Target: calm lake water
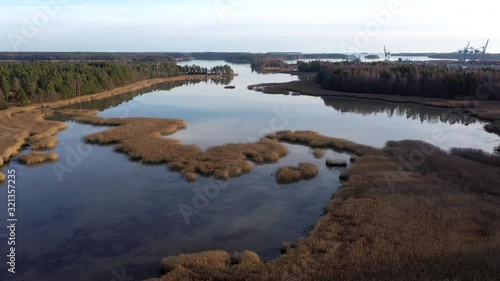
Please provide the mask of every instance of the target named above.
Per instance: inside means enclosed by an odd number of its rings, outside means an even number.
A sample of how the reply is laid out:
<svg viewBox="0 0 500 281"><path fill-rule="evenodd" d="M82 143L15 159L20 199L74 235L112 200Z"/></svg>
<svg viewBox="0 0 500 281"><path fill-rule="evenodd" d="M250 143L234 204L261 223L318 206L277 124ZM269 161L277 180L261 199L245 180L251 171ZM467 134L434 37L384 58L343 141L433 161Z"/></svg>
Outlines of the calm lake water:
<svg viewBox="0 0 500 281"><path fill-rule="evenodd" d="M276 164L258 166L249 174L225 182L203 177L197 183L187 183L180 174L168 171L166 165L148 166L129 161L125 155L115 153L110 146L89 146L80 141L85 134L107 129L68 122L69 128L58 135L61 144L53 151L59 152L60 162L34 167L21 166L14 160L2 169L17 169L17 275L8 275L2 270L0 280L125 280L123 273L137 280L158 275L159 262L163 256L214 249L233 251L254 250L265 260L278 257L281 243L304 237L320 217L326 204L340 185L338 176L343 170L326 168L323 160L314 159L309 148L289 144L290 154ZM185 118L189 127L169 137L206 148L230 142L253 142L270 132L283 129L298 130L314 130L327 135L348 139L381 148L387 140L418 139L433 143L445 149L453 147L474 147L490 152L500 144L498 136L484 132L484 122L429 107L341 98L320 98L301 96L267 95L246 89L249 84L292 81L298 78L289 75L252 73L248 65L231 65L239 75L230 84L236 86L236 90L225 90L224 85L211 82L168 83L149 89L101 101L80 104L73 107L100 109L103 117L142 117ZM314 162L321 168L317 179L285 186L276 185L274 172L282 165L296 165L301 162ZM0 263L6 265L6 229L1 227ZM187 221L179 209L180 205L197 208ZM209 66L225 63L220 61L194 61L186 63ZM207 189L213 196L204 201L196 195ZM0 199L6 203L6 183L0 186ZM327 156L348 159L348 155L328 151ZM6 209L0 212L0 221L6 223Z"/></svg>

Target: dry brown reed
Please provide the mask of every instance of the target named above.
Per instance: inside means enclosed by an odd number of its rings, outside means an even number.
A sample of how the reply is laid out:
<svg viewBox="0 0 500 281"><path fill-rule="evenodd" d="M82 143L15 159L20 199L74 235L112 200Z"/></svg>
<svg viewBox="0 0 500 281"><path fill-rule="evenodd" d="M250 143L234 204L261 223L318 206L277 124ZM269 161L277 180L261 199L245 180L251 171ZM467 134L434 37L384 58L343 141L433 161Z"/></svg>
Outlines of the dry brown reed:
<svg viewBox="0 0 500 281"><path fill-rule="evenodd" d="M313 156L318 159L320 159L325 156L325 151L321 149L317 149L313 150Z"/></svg>
<svg viewBox="0 0 500 281"><path fill-rule="evenodd" d="M31 110L27 110L25 111L18 111L10 110L0 111L0 166L14 156L18 154L24 144L33 145L36 147L51 144L52 140L49 138L66 128L65 124L60 122L44 120L44 113L39 109Z"/></svg>
<svg viewBox="0 0 500 281"><path fill-rule="evenodd" d="M497 280L500 275L500 203L500 168L490 160L483 162L484 155L475 155L471 150L462 156L446 152L421 142L404 141L392 143L382 150L373 149L371 154L359 158L349 169L349 180L336 193L326 208L324 214L306 239L301 239L296 244L287 243L283 245L284 253L280 258L265 264L251 264L239 270L227 265L228 254L220 253L216 255L206 254L200 257L194 254L168 274L164 275L160 280L306 280L409 280ZM417 165L409 166L402 159L408 159L417 151L432 151Z"/></svg>
<svg viewBox="0 0 500 281"><path fill-rule="evenodd" d="M310 131L296 131L294 132L286 130L287 131L280 131L273 134L268 135L267 137L272 139L276 139L280 141L309 146L315 148L328 148L336 150L341 150L349 152L354 153L361 156L367 153L371 153L375 150L369 146L360 145L350 141L342 139L324 136L323 136L316 132Z"/></svg>
<svg viewBox="0 0 500 281"><path fill-rule="evenodd" d="M57 146L58 142L57 138L53 136L51 136L49 137L44 138L34 141L35 142L31 143L30 148L33 150L44 150L51 149Z"/></svg>
<svg viewBox="0 0 500 281"><path fill-rule="evenodd" d="M298 167L288 166L283 167L279 168L276 174L276 179L279 184L287 184L299 182L301 180L308 180L312 179L318 175L319 171L317 166L313 164L309 163L301 163Z"/></svg>
<svg viewBox="0 0 500 281"><path fill-rule="evenodd" d="M90 143L103 145L110 144L115 144L116 151L127 154L131 159L145 163L156 164L168 164L172 170L181 172L189 181L194 180L194 174L206 176L214 176L218 179L224 180L250 172L253 166L249 161L259 164L276 162L288 153L287 147L276 140L263 138L256 143L239 143L227 144L210 148L205 152L195 145L184 145L180 142L163 136L174 133L178 130L186 127L186 121L178 119L132 118L123 119L117 118L106 119L94 116L75 118L76 122L105 126L115 126L106 131L86 136L85 140Z"/></svg>
<svg viewBox="0 0 500 281"><path fill-rule="evenodd" d="M76 117L93 116L97 115L99 112L98 110L94 110L76 109L57 109L55 110L54 110L50 113L57 115L63 115L69 117Z"/></svg>

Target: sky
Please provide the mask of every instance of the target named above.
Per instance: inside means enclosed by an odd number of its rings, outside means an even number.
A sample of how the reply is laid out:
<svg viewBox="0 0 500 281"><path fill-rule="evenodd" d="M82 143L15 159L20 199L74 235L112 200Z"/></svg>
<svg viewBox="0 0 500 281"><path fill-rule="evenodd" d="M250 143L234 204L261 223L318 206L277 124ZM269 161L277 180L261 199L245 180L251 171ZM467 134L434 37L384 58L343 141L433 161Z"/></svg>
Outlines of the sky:
<svg viewBox="0 0 500 281"><path fill-rule="evenodd" d="M0 0L0 51L71 51L140 52L196 52L209 51L232 52L267 52L350 53L365 52L382 53L384 45L394 53L403 52L453 52L465 47L470 40L473 47L480 48L490 39L488 53L500 53L500 18L497 14L497 0L476 0L465 4L460 1L412 0L310 0L306 1L262 0L190 0L182 1L166 0L90 1L68 0Z"/></svg>

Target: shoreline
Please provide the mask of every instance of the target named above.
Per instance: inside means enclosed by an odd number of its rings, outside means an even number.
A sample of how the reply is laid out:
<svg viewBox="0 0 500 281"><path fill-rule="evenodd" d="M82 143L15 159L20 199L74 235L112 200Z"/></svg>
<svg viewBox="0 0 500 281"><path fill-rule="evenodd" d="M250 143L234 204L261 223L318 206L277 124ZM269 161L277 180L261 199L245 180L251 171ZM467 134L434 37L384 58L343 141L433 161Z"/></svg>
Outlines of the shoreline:
<svg viewBox="0 0 500 281"><path fill-rule="evenodd" d="M282 94L287 95L291 92L298 93L302 95L318 97L336 97L351 98L381 101L395 103L405 103L421 105L452 110L453 113L464 113L492 123L486 126L485 130L500 135L500 127L496 123L500 123L500 101L459 100L455 100L431 98L411 96L384 95L360 93L349 93L322 89L316 82L310 80L308 81L296 81L281 83L267 83L252 85L248 86L248 89L261 92L268 94Z"/></svg>
<svg viewBox="0 0 500 281"><path fill-rule="evenodd" d="M103 99L139 90L147 87L166 82L170 82L194 80L198 80L208 78L216 78L222 76L210 75L183 75L181 76L171 77L150 79L138 81L131 84L106 91L89 95L86 95L64 100L37 103L22 107L14 106L4 110L0 110L0 116L7 114L14 114L20 112L27 111L39 108L52 107L59 107L95 100Z"/></svg>
<svg viewBox="0 0 500 281"><path fill-rule="evenodd" d="M22 107L14 106L4 110L0 110L0 169L15 156L19 154L24 145L48 141L61 131L68 127L62 122L45 120L44 118L48 110L52 108L70 105L93 100L98 100L120 95L139 90L159 83L180 81L199 80L209 78L217 78L222 76L210 75L183 75L183 76L160 78L144 80L110 90L94 94L77 97L70 99L51 102L36 103L28 106ZM0 170L0 183L3 177ZM37 149L32 150L37 151Z"/></svg>

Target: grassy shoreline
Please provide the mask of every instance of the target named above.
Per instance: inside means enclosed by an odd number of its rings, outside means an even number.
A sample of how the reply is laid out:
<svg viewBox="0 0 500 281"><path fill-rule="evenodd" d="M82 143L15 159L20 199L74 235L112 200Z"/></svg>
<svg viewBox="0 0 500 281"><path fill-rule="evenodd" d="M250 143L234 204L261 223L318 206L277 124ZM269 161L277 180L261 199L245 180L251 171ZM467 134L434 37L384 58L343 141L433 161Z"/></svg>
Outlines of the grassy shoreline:
<svg viewBox="0 0 500 281"><path fill-rule="evenodd" d="M212 147L204 151L196 145L185 145L177 140L163 137L187 127L187 121L180 119L143 118L105 118L89 115L83 110L84 116L76 117L75 122L100 126L112 126L112 128L102 132L85 136L84 140L89 143L101 145L114 145L117 152L127 154L131 160L149 164L168 164L170 170L179 172L189 181L196 181L197 175L204 176L214 176L218 179L225 180L250 172L253 168L253 163L260 164L277 162L288 154L287 147L275 140L264 138L254 143L230 143ZM78 115L79 110L73 112Z"/></svg>
<svg viewBox="0 0 500 281"><path fill-rule="evenodd" d="M165 258L162 263L163 277L150 279L163 281L184 280L306 280L496 280L500 273L500 208L500 157L469 150L447 152L424 142L414 141L388 142L385 148L377 149L321 135L311 131L297 132L286 131L268 136L273 139L314 147L337 149L362 154L347 172L347 181L333 196L309 237L300 239L295 243L285 242L282 247L282 257L264 264L252 252L252 262L234 262L234 256L240 255L217 251L194 253ZM417 151L423 155L419 162L410 161Z"/></svg>
<svg viewBox="0 0 500 281"><path fill-rule="evenodd" d="M289 94L290 92L297 93L304 95L320 97L340 97L364 99L390 102L397 103L408 103L422 105L439 108L448 109L453 112L458 112L465 113L486 121L493 122L486 129L491 132L500 134L500 101L457 100L430 98L410 96L381 95L377 94L349 93L322 89L320 85L314 82L314 80L297 81L282 83L273 83L250 85L248 89L259 91L268 94Z"/></svg>

